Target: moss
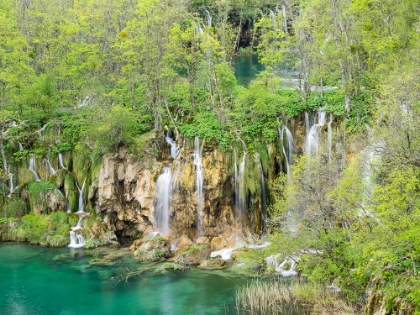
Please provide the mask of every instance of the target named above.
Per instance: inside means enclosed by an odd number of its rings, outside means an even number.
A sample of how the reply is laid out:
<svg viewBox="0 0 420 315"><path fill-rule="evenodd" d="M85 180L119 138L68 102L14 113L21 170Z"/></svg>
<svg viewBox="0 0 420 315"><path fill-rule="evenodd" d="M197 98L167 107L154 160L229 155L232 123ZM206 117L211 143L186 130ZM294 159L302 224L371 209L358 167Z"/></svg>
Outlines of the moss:
<svg viewBox="0 0 420 315"><path fill-rule="evenodd" d="M77 211L78 205L78 191L75 184L74 179L70 174L66 174L64 180L64 188L65 194L71 210L73 212Z"/></svg>
<svg viewBox="0 0 420 315"><path fill-rule="evenodd" d="M19 225L11 231L11 235L15 241L26 241L31 243L52 246L63 246L69 243L69 232L70 228L68 221L56 214L50 215L38 215L28 214L22 218Z"/></svg>
<svg viewBox="0 0 420 315"><path fill-rule="evenodd" d="M48 213L51 211L58 210L59 205L56 203L54 204L51 200L53 195L56 199L55 201L63 200L64 199L54 184L48 181L40 181L38 182L33 182L28 185L28 194L30 206L31 211L35 214Z"/></svg>
<svg viewBox="0 0 420 315"><path fill-rule="evenodd" d="M67 170L65 169L59 169L54 175L50 176L49 180L50 182L55 184L58 188L62 188L64 184L64 179L67 173Z"/></svg>
<svg viewBox="0 0 420 315"><path fill-rule="evenodd" d="M19 218L27 214L28 208L27 210L27 205L23 199L19 198L14 198L10 200L9 199L6 205L0 210L0 216L4 218L6 217L8 218L12 217Z"/></svg>
<svg viewBox="0 0 420 315"><path fill-rule="evenodd" d="M21 185L24 185L29 183L35 181L35 177L33 173L28 169L24 168L19 168L18 174L18 178Z"/></svg>

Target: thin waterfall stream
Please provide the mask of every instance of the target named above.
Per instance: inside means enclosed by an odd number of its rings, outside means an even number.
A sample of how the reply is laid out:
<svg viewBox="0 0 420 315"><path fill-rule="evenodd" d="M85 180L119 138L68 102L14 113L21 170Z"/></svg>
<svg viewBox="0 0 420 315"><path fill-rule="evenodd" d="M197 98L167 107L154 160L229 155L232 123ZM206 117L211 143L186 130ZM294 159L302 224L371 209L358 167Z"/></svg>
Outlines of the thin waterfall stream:
<svg viewBox="0 0 420 315"><path fill-rule="evenodd" d="M156 214L157 228L161 235L164 236L168 235L169 227L169 211L171 206L172 186L172 175L170 167L164 167L162 174L158 177L156 185Z"/></svg>
<svg viewBox="0 0 420 315"><path fill-rule="evenodd" d="M197 203L197 232L199 237L204 235L203 219L204 213L203 214L204 207L204 195L203 191L204 175L202 163L202 151L204 144L204 138L200 147L199 138L195 136L194 147L194 158L193 162L196 166L196 181Z"/></svg>

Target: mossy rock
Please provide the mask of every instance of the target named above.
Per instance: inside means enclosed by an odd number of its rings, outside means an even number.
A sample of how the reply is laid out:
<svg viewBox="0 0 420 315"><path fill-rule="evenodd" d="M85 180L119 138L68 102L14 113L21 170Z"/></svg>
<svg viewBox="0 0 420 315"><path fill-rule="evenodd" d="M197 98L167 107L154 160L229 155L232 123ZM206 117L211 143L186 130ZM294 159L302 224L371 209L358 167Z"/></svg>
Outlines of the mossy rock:
<svg viewBox="0 0 420 315"><path fill-rule="evenodd" d="M166 259L170 258L174 255L170 249L171 245L166 237L157 236L145 241L134 253L135 260L142 262L155 262L162 261Z"/></svg>
<svg viewBox="0 0 420 315"><path fill-rule="evenodd" d="M74 179L70 174L66 174L64 180L64 189L65 195L69 204L70 209L72 212L76 212L78 208L78 198L79 200L78 194L78 190L75 184L75 180Z"/></svg>
<svg viewBox="0 0 420 315"><path fill-rule="evenodd" d="M24 185L35 181L35 177L34 175L29 169L25 168L19 168L18 175L19 183L22 185Z"/></svg>
<svg viewBox="0 0 420 315"><path fill-rule="evenodd" d="M50 182L46 181L40 181L38 182L33 182L28 185L28 194L31 212L36 215L43 214L48 214L52 212L63 210L64 211L66 207L65 199L64 198L55 185Z"/></svg>
<svg viewBox="0 0 420 315"><path fill-rule="evenodd" d="M209 244L195 244L191 246L187 249L187 250L175 257L175 262L180 264L184 266L185 267L193 266L197 266L201 264L201 262L209 258L210 256L211 251L210 246Z"/></svg>
<svg viewBox="0 0 420 315"><path fill-rule="evenodd" d="M28 242L34 244L41 244L41 245L58 247L67 245L69 242L69 235L70 227L68 223L65 219L67 216L63 213L54 213L50 215L37 215L29 214L24 216L11 230L9 234L9 240L24 242Z"/></svg>
<svg viewBox="0 0 420 315"><path fill-rule="evenodd" d="M0 211L0 216L2 217L11 218L9 217L19 218L25 215L28 211L26 202L22 199L18 197L14 197L10 199L9 199L5 205Z"/></svg>
<svg viewBox="0 0 420 315"><path fill-rule="evenodd" d="M59 189L63 188L64 184L64 180L67 173L67 170L65 169L58 169L54 175L50 176L49 180L50 182L55 184Z"/></svg>

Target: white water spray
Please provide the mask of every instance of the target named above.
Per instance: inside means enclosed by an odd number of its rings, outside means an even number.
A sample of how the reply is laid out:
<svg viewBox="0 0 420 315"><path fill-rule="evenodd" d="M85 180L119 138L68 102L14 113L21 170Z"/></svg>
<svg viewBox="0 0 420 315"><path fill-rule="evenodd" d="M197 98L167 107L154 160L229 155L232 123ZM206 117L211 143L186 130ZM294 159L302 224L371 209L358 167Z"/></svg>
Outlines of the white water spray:
<svg viewBox="0 0 420 315"><path fill-rule="evenodd" d="M330 118L328 124L327 123L328 138L327 136L328 144L328 162L331 163L332 155L332 129L331 125L333 121L333 117L331 113L330 116Z"/></svg>
<svg viewBox="0 0 420 315"><path fill-rule="evenodd" d="M169 226L169 210L171 206L172 184L172 175L171 171L169 167L165 167L162 174L158 177L156 185L156 194L157 228L161 235L165 236L168 234Z"/></svg>
<svg viewBox="0 0 420 315"><path fill-rule="evenodd" d="M84 199L83 194L85 186L85 185L86 179L83 183L81 189L76 181L76 186L78 190L79 194L78 211L75 213L80 214L86 214L86 212L84 210Z"/></svg>
<svg viewBox="0 0 420 315"><path fill-rule="evenodd" d="M310 127L309 131L306 136L304 146L304 150L309 156L313 154L314 153L318 153L319 146L321 134L321 129L324 124L325 124L326 118L326 113L322 111L318 111L318 123L314 122L316 123L314 125Z"/></svg>
<svg viewBox="0 0 420 315"><path fill-rule="evenodd" d="M29 161L29 170L34 174L35 178L36 181L40 181L40 178L38 174L35 169L35 158L32 156Z"/></svg>
<svg viewBox="0 0 420 315"><path fill-rule="evenodd" d="M204 231L203 224L204 197L203 190L203 185L204 179L202 163L202 151L204 143L204 138L201 147L200 146L198 137L195 137L194 146L194 160L193 162L196 166L196 178L197 200L197 228L199 237L203 236Z"/></svg>
<svg viewBox="0 0 420 315"><path fill-rule="evenodd" d="M212 25L212 18L208 10L206 10L204 11L206 23L208 27L211 27Z"/></svg>
<svg viewBox="0 0 420 315"><path fill-rule="evenodd" d="M178 152L178 148L175 141L171 138L169 134L169 129L166 134L165 141L166 139L166 141L170 147L170 154L172 158L175 158Z"/></svg>
<svg viewBox="0 0 420 315"><path fill-rule="evenodd" d="M76 226L71 228L73 230L71 231L70 232L70 243L68 246L68 247L75 248L80 248L84 246L85 242L85 241L81 233L78 231L82 229L81 225L82 223L82 219L87 215L85 214L81 214L80 216L79 214L79 219L77 224Z"/></svg>

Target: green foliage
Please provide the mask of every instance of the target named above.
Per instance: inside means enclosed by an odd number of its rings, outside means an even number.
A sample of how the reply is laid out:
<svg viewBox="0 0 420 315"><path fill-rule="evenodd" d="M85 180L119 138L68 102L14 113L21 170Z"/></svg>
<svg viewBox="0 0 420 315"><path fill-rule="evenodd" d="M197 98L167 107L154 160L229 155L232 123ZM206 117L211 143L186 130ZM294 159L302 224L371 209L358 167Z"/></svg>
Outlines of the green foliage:
<svg viewBox="0 0 420 315"><path fill-rule="evenodd" d="M187 255L190 254L196 254L207 248L207 245L205 244L194 244L190 246L187 251L186 251L183 253Z"/></svg>
<svg viewBox="0 0 420 315"><path fill-rule="evenodd" d="M177 263L171 263L167 262L163 264L163 268L166 269L175 270L173 271L180 270L182 269L182 265Z"/></svg>
<svg viewBox="0 0 420 315"><path fill-rule="evenodd" d="M135 143L135 137L150 130L150 126L142 121L142 117L138 117L136 112L131 109L119 106L113 106L108 113L105 114L102 121L98 121L92 124L87 133L88 136L94 145L94 154L100 156L108 152L111 152L116 150L119 145L130 145Z"/></svg>
<svg viewBox="0 0 420 315"><path fill-rule="evenodd" d="M26 241L37 244L55 246L63 246L68 243L70 226L68 225L67 221L63 219L57 220L57 216L51 217L47 215L37 215L27 214L22 219L22 224L12 231L13 236L19 241Z"/></svg>
<svg viewBox="0 0 420 315"><path fill-rule="evenodd" d="M16 198L9 201L0 211L0 217L9 218L19 218L25 215L28 211L27 206L24 200L20 198Z"/></svg>

